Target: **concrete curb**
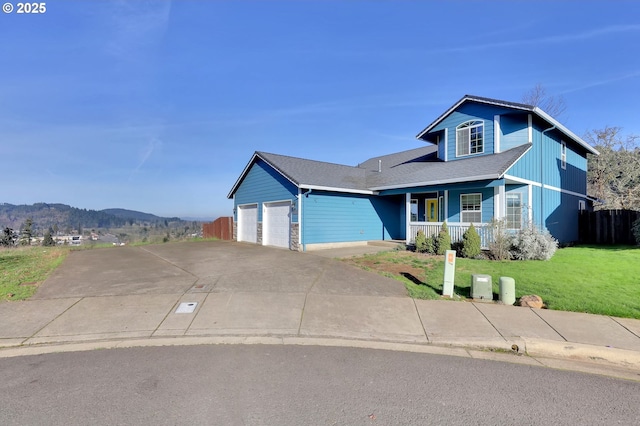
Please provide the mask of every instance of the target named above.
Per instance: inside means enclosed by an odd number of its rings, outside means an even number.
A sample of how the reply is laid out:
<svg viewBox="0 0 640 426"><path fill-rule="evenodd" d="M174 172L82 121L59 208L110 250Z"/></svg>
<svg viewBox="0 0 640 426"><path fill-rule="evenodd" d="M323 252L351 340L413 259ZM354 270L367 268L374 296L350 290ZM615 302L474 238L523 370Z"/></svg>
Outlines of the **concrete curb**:
<svg viewBox="0 0 640 426"><path fill-rule="evenodd" d="M19 346L0 347L0 358L110 349L146 347L212 345L290 345L343 347L398 351L489 360L538 366L610 376L630 380L640 381L640 353L616 348L603 348L598 346L536 339L513 339L509 341L487 340L466 340L460 339L444 340L428 344L374 340L361 340L338 337L288 336L257 336L214 335L206 336L160 337L86 341L49 344L27 344Z"/></svg>

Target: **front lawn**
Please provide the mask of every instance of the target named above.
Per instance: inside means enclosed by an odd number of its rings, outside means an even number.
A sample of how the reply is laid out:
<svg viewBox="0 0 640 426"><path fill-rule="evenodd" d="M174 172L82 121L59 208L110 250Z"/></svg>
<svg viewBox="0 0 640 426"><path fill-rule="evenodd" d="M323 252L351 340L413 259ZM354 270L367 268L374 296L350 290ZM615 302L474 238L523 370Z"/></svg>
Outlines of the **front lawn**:
<svg viewBox="0 0 640 426"><path fill-rule="evenodd" d="M516 284L516 298L531 293L540 295L549 309L582 312L640 319L640 248L627 246L580 246L559 249L550 261L494 261L456 258L455 293L463 297L469 297L471 274L487 274L492 276L494 299L497 299L499 276L514 277ZM402 281L406 286L411 297L425 299L436 299L441 297L444 266L444 256L430 256L411 252L393 251L344 260L363 268L375 271Z"/></svg>

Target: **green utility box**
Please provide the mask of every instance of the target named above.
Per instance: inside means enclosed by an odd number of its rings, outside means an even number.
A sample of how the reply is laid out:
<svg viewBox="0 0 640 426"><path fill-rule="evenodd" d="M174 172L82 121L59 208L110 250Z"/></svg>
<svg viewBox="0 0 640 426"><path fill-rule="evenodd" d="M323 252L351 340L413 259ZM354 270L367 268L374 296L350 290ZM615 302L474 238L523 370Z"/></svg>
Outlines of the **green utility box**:
<svg viewBox="0 0 640 426"><path fill-rule="evenodd" d="M499 300L508 305L512 305L516 302L515 289L515 280L510 277L499 277Z"/></svg>
<svg viewBox="0 0 640 426"><path fill-rule="evenodd" d="M492 277L489 275L477 274L472 275L471 290L471 297L474 299L493 300L492 283Z"/></svg>

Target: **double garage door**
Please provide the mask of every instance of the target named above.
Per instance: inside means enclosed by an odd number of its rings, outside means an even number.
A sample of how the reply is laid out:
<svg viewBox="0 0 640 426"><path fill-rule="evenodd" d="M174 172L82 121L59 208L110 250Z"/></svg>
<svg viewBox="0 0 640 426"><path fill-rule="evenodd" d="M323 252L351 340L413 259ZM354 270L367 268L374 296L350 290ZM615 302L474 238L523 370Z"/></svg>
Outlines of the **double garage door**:
<svg viewBox="0 0 640 426"><path fill-rule="evenodd" d="M262 241L263 245L267 245L288 248L290 247L291 207L290 200L283 202L263 203L263 218ZM238 206L238 241L257 242L257 205Z"/></svg>

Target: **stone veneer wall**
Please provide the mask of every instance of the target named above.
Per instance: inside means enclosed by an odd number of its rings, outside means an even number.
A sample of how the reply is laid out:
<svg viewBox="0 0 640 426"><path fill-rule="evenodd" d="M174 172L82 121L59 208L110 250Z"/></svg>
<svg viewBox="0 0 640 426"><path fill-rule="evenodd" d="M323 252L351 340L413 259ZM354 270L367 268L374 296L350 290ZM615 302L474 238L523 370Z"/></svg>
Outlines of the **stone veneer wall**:
<svg viewBox="0 0 640 426"><path fill-rule="evenodd" d="M298 251L302 250L298 243L299 241L299 224L297 223L291 223L290 238L290 250Z"/></svg>
<svg viewBox="0 0 640 426"><path fill-rule="evenodd" d="M234 221L233 223L232 238L233 241L237 241L237 222Z"/></svg>

